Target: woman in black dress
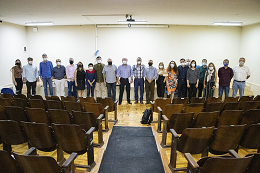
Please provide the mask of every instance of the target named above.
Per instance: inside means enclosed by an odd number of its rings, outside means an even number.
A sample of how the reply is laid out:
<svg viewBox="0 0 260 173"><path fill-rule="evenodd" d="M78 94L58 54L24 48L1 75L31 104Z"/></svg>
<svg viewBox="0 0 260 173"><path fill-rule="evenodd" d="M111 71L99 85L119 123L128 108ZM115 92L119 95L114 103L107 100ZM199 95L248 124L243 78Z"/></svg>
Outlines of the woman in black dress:
<svg viewBox="0 0 260 173"><path fill-rule="evenodd" d="M83 97L83 95L85 88L85 79L86 73L84 69L83 64L82 62L78 62L76 71L75 72L75 85L77 88L78 95L79 97Z"/></svg>
<svg viewBox="0 0 260 173"><path fill-rule="evenodd" d="M167 76L167 73L164 67L164 63L162 61L161 63L160 61L159 66L157 73L158 77L157 75L156 85L157 83L157 94L159 98L163 98L164 97L166 82L165 76Z"/></svg>

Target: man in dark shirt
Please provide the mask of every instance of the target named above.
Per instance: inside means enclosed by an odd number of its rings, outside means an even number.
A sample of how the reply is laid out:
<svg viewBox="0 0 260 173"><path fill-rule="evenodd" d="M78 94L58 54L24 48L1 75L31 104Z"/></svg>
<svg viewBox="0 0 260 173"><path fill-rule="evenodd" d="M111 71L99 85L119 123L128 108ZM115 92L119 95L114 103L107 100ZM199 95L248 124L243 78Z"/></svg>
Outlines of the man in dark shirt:
<svg viewBox="0 0 260 173"><path fill-rule="evenodd" d="M179 74L178 77L178 97L182 98L187 97L187 82L186 78L187 74L187 70L189 69L189 66L186 65L185 59L181 58L183 59L180 59L181 66L180 64L178 67Z"/></svg>
<svg viewBox="0 0 260 173"><path fill-rule="evenodd" d="M228 97L230 88L230 82L233 76L233 72L232 68L228 67L229 63L229 61L230 60L226 59L223 62L223 64L224 66L218 69L219 85L219 97L223 98L222 97L223 91L225 91L225 98Z"/></svg>
<svg viewBox="0 0 260 173"><path fill-rule="evenodd" d="M198 88L199 92L198 90L198 97L202 97L202 93L204 88L204 81L205 73L207 70L207 61L208 60L204 59L202 61L202 66L201 66L198 68L200 72L200 75Z"/></svg>
<svg viewBox="0 0 260 173"><path fill-rule="evenodd" d="M60 97L61 96L65 96L64 87L65 89L65 79L66 71L64 66L61 66L61 61L62 60L58 59L56 61L57 66L52 69L52 80L54 79L55 86L56 90L56 95Z"/></svg>

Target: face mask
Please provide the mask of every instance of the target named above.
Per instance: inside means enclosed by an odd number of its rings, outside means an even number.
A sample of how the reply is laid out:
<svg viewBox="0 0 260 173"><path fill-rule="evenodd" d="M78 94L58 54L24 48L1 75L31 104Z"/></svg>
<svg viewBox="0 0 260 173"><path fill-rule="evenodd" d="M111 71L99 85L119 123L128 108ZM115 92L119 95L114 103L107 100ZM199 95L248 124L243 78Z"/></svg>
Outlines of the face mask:
<svg viewBox="0 0 260 173"><path fill-rule="evenodd" d="M174 66L174 64L170 64L171 68L175 67Z"/></svg>
<svg viewBox="0 0 260 173"><path fill-rule="evenodd" d="M150 67L151 65L152 67L153 63L148 63Z"/></svg>
<svg viewBox="0 0 260 173"><path fill-rule="evenodd" d="M112 65L112 62L108 62L108 65Z"/></svg>
<svg viewBox="0 0 260 173"><path fill-rule="evenodd" d="M186 62L186 65L189 66L190 64L190 62Z"/></svg>
<svg viewBox="0 0 260 173"><path fill-rule="evenodd" d="M245 64L243 63L245 62L241 61L240 60L239 65L243 66Z"/></svg>
<svg viewBox="0 0 260 173"><path fill-rule="evenodd" d="M204 61L202 64L202 66L206 66L207 65Z"/></svg>
<svg viewBox="0 0 260 173"><path fill-rule="evenodd" d="M90 70L94 69L92 68L94 67L89 67Z"/></svg>
<svg viewBox="0 0 260 173"><path fill-rule="evenodd" d="M57 62L57 65L61 65L61 62Z"/></svg>
<svg viewBox="0 0 260 173"><path fill-rule="evenodd" d="M31 64L34 62L32 61L27 62L30 64Z"/></svg>
<svg viewBox="0 0 260 173"><path fill-rule="evenodd" d="M227 67L228 65L228 63L224 63L224 66Z"/></svg>
<svg viewBox="0 0 260 173"><path fill-rule="evenodd" d="M209 67L209 70L213 70L213 67Z"/></svg>
<svg viewBox="0 0 260 173"><path fill-rule="evenodd" d="M141 61L137 61L137 64L141 64Z"/></svg>
<svg viewBox="0 0 260 173"><path fill-rule="evenodd" d="M97 60L97 63L101 63L101 60Z"/></svg>
<svg viewBox="0 0 260 173"><path fill-rule="evenodd" d="M185 63L181 63L182 66L185 66L187 64Z"/></svg>
<svg viewBox="0 0 260 173"><path fill-rule="evenodd" d="M20 64L21 63L17 63L15 64L19 66Z"/></svg>
<svg viewBox="0 0 260 173"><path fill-rule="evenodd" d="M123 64L127 64L127 61L123 61Z"/></svg>
<svg viewBox="0 0 260 173"><path fill-rule="evenodd" d="M70 61L70 64L73 64L74 62L75 61Z"/></svg>
<svg viewBox="0 0 260 173"><path fill-rule="evenodd" d="M43 58L43 61L47 61L47 58Z"/></svg>
<svg viewBox="0 0 260 173"><path fill-rule="evenodd" d="M82 65L78 65L78 67L82 67Z"/></svg>
<svg viewBox="0 0 260 173"><path fill-rule="evenodd" d="M158 67L162 69L163 67L164 66L160 66Z"/></svg>
<svg viewBox="0 0 260 173"><path fill-rule="evenodd" d="M193 63L190 65L193 67L195 67L195 64Z"/></svg>

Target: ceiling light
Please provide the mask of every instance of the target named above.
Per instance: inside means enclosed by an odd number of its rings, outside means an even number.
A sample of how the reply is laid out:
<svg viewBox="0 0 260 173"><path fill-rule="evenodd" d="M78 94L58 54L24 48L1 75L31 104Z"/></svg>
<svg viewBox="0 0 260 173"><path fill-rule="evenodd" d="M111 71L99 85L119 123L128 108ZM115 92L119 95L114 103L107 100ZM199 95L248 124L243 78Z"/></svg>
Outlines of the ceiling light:
<svg viewBox="0 0 260 173"><path fill-rule="evenodd" d="M42 22L36 21L38 22L26 22L25 25L28 26L40 26L53 25L54 23L50 21L46 21Z"/></svg>
<svg viewBox="0 0 260 173"><path fill-rule="evenodd" d="M123 24L145 24L148 22L145 20L138 20L132 19L132 15L131 14L129 19L128 16L128 14L126 14L126 20L118 20L118 23Z"/></svg>
<svg viewBox="0 0 260 173"><path fill-rule="evenodd" d="M166 28L170 27L168 25L156 24L145 24L147 25L143 24L144 25L140 24L136 24L138 25L133 25L130 27L137 28ZM124 28L128 27L128 25L114 24L99 24L95 26L98 27L102 27L107 28L105 27L110 28L108 27L114 28L112 27L117 28L122 28L120 27Z"/></svg>
<svg viewBox="0 0 260 173"><path fill-rule="evenodd" d="M214 23L213 21L213 25L230 26L240 26L244 23L240 21L215 21Z"/></svg>

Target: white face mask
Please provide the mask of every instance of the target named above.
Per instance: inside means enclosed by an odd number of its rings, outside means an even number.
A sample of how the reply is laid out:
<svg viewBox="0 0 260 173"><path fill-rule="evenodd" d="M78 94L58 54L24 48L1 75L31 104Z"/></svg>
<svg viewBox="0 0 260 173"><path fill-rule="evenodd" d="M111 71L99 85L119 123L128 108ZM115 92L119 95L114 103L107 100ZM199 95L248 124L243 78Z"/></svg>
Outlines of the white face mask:
<svg viewBox="0 0 260 173"><path fill-rule="evenodd" d="M32 61L27 62L30 64L31 64L34 62Z"/></svg>
<svg viewBox="0 0 260 173"><path fill-rule="evenodd" d="M97 63L101 63L101 60L97 60Z"/></svg>
<svg viewBox="0 0 260 173"><path fill-rule="evenodd" d="M137 61L137 64L141 64L141 61Z"/></svg>
<svg viewBox="0 0 260 173"><path fill-rule="evenodd" d="M170 64L171 68L175 67L174 66L174 64Z"/></svg>
<svg viewBox="0 0 260 173"><path fill-rule="evenodd" d="M245 62L241 61L240 60L239 65L243 66L245 64L243 63Z"/></svg>
<svg viewBox="0 0 260 173"><path fill-rule="evenodd" d="M182 66L185 66L187 64L185 63L181 63Z"/></svg>
<svg viewBox="0 0 260 173"><path fill-rule="evenodd" d="M190 64L190 62L186 62L186 65L189 66Z"/></svg>
<svg viewBox="0 0 260 173"><path fill-rule="evenodd" d="M47 61L47 58L43 58L43 61Z"/></svg>
<svg viewBox="0 0 260 173"><path fill-rule="evenodd" d="M203 61L202 66L206 66L207 65L205 61L204 63Z"/></svg>
<svg viewBox="0 0 260 173"><path fill-rule="evenodd" d="M163 67L164 66L160 66L158 67L162 69Z"/></svg>
<svg viewBox="0 0 260 173"><path fill-rule="evenodd" d="M92 68L94 67L89 67L90 70L94 69Z"/></svg>
<svg viewBox="0 0 260 173"><path fill-rule="evenodd" d="M190 65L193 67L195 67L195 64L193 63Z"/></svg>
<svg viewBox="0 0 260 173"><path fill-rule="evenodd" d="M61 65L61 62L57 62L57 65Z"/></svg>
<svg viewBox="0 0 260 173"><path fill-rule="evenodd" d="M209 70L213 70L213 67L209 67Z"/></svg>
<svg viewBox="0 0 260 173"><path fill-rule="evenodd" d="M127 64L127 61L123 61L123 64Z"/></svg>

